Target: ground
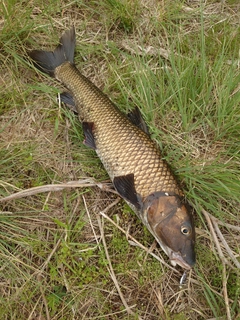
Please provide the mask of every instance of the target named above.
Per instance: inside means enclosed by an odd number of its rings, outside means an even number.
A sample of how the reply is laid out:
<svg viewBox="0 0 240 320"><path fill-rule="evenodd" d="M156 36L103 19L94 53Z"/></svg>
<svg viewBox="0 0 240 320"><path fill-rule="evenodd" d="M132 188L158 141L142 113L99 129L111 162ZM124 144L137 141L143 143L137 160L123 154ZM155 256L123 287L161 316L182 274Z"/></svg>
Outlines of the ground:
<svg viewBox="0 0 240 320"><path fill-rule="evenodd" d="M110 319L174 319L240 319L240 276L240 202L239 193L240 187L239 130L240 126L239 45L240 41L238 1L164 1L150 0L50 1L3 1L0 5L0 182L0 294L0 319ZM132 211L112 190L109 178L94 151L84 146L81 127L74 113L59 104L56 96L65 89L53 79L37 72L29 62L27 52L33 49L52 50L58 42L60 35L75 24L77 41L75 63L80 70L115 102L124 113L138 105L149 128L152 139L156 142L181 183L187 198L193 208L197 235L196 242L197 264L187 275L186 283L180 286L179 281L184 271L179 267L171 267L168 259Z"/></svg>

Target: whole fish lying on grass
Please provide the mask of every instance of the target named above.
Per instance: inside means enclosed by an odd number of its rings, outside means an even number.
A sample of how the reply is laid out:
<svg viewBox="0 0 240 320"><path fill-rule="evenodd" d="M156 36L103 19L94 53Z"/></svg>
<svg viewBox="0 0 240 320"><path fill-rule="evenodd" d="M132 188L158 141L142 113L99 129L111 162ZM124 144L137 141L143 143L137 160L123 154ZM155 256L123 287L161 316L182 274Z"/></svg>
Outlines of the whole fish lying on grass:
<svg viewBox="0 0 240 320"><path fill-rule="evenodd" d="M135 212L155 238L167 255L174 266L177 264L186 269L190 269L195 263L195 254L194 250L195 234L192 216L184 199L184 195L166 162L162 160L160 150L150 138L138 112L138 124L135 117L128 118L110 101L108 97L78 71L74 64L75 30L73 28L63 34L56 49L52 52L34 50L29 54L36 67L42 71L54 77L66 86L73 96L74 102L82 124L85 138L83 143L95 150L101 160L111 179L116 190ZM62 94L62 100L73 102L68 94Z"/></svg>

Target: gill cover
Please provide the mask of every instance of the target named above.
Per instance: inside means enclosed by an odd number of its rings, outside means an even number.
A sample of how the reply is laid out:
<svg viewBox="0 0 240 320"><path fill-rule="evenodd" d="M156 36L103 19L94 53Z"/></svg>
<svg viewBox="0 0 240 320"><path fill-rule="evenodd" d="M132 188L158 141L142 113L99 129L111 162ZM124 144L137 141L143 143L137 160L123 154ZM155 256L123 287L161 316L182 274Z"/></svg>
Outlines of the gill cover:
<svg viewBox="0 0 240 320"><path fill-rule="evenodd" d="M144 202L143 211L144 219L165 252L169 257L173 265L178 264L184 268L189 269L195 264L195 254L194 250L195 236L192 214L190 213L187 205L179 195L161 192L155 192L147 197Z"/></svg>

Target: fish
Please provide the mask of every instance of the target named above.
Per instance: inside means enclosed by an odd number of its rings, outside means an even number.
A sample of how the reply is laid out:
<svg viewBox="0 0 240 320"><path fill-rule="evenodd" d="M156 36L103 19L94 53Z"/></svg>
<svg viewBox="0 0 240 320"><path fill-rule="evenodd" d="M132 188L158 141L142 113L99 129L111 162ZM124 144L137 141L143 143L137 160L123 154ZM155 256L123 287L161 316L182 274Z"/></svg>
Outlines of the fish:
<svg viewBox="0 0 240 320"><path fill-rule="evenodd" d="M168 257L173 266L180 265L183 269L190 270L196 263L195 247L195 231L193 215L186 199L184 193L170 167L163 158L160 150L156 143L152 140L139 109L128 116L121 111L108 97L77 69L74 63L74 56L76 41L75 27L72 27L62 35L54 51L33 50L29 52L30 59L35 67L41 71L55 78L67 88L68 92L61 94L61 99L74 107L82 124L85 145L95 150L110 178L117 192L133 210L154 237Z"/></svg>

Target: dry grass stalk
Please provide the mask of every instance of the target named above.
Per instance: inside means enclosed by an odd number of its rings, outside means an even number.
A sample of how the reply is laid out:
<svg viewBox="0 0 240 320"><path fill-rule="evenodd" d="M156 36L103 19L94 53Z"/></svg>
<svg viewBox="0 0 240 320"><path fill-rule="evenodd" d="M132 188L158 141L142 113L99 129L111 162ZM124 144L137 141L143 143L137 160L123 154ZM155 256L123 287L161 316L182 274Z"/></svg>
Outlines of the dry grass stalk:
<svg viewBox="0 0 240 320"><path fill-rule="evenodd" d="M76 181L70 181L66 183L58 184L51 184L37 187L33 187L25 190L20 191L5 197L1 198L0 201L1 202L19 199L25 197L47 192L52 192L61 191L68 188L89 187L97 186L102 190L108 191L117 194L117 192L109 187L109 184L99 183L94 180L95 179L87 178L89 179L85 179Z"/></svg>
<svg viewBox="0 0 240 320"><path fill-rule="evenodd" d="M232 267L228 260L225 257L222 251L221 246L216 234L221 235L220 238L222 240L223 244L226 244L226 241L223 236L219 229L216 221L212 221L210 216L208 212L202 208L201 210L205 217L211 232L213 240L217 248L219 256L222 262L223 267L222 274L222 278L223 294L225 302L225 306L226 310L227 320L232 320L230 309L228 294L227 289L227 283L226 268L226 264ZM235 262L235 258L231 250L228 245L225 247L228 253L231 258L234 257L232 260ZM215 231L214 229L215 226Z"/></svg>
<svg viewBox="0 0 240 320"><path fill-rule="evenodd" d="M114 283L122 302L126 310L129 315L134 315L135 313L130 309L133 308L135 307L133 306L129 307L123 295L118 282L114 271L112 265L108 251L104 233L104 223L101 221L100 216L97 216L97 219L101 236L101 240L103 244L107 260L109 265L108 270L109 273ZM119 199L116 199L114 202L104 209L101 213L106 214L107 211L112 207L116 205L119 201ZM139 316L138 319L141 320L143 319Z"/></svg>

